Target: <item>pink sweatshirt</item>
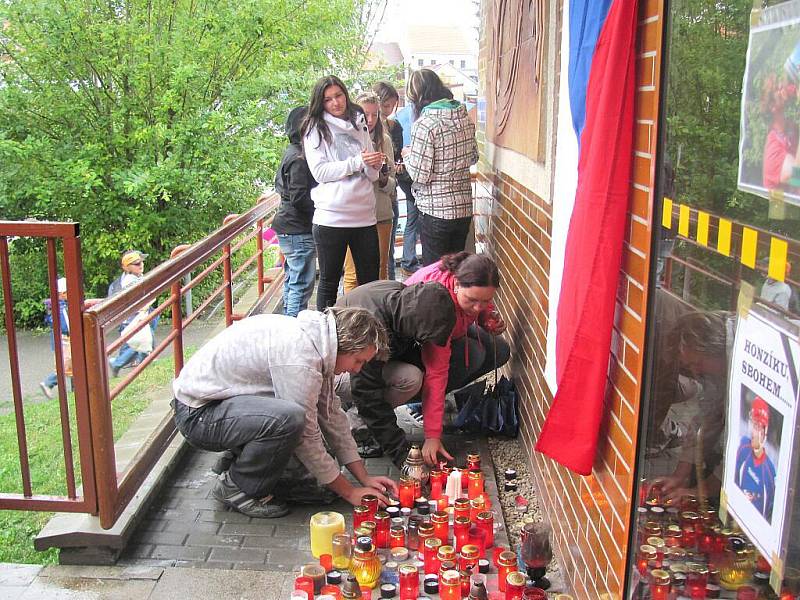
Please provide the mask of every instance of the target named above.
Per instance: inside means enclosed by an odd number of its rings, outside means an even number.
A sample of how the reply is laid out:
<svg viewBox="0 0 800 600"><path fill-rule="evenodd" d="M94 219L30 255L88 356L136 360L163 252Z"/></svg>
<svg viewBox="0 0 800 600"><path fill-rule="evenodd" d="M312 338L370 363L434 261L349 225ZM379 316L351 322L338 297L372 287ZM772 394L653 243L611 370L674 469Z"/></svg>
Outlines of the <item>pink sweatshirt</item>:
<svg viewBox="0 0 800 600"><path fill-rule="evenodd" d="M438 346L432 343L423 344L421 355L425 373L422 389L423 425L425 438L441 438L442 425L451 352L452 341L465 336L470 325L478 320L463 311L459 305L454 290L455 278L452 273L440 270L441 261L422 268L404 281L405 285L413 285L418 283L437 282L445 286L450 293L455 307L456 322L446 346ZM495 308L491 304L480 314L486 316Z"/></svg>

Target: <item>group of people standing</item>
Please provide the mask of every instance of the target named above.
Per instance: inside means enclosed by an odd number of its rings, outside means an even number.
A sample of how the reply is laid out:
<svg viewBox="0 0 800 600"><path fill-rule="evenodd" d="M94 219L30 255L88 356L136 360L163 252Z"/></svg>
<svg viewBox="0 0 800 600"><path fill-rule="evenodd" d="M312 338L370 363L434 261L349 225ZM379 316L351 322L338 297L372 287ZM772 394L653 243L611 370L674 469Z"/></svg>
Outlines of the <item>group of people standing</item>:
<svg viewBox="0 0 800 600"><path fill-rule="evenodd" d="M464 250L472 216L472 197L469 168L479 160L474 127L463 104L456 100L434 71L422 69L411 74L407 90L408 105L393 118L400 96L391 84L381 82L352 101L344 83L334 75L321 78L314 87L308 107L295 108L288 116L286 130L290 142L276 175L275 188L282 200L273 224L285 262L284 313L293 317L306 308L313 290L316 262L320 270L316 306L319 311L334 304L343 273L345 291L379 279L394 279L394 240L398 217L397 186L405 191L407 206L407 221L402 268L408 277L419 267L416 255L417 227L422 247L422 265L429 265L445 254Z"/></svg>
<svg viewBox="0 0 800 600"><path fill-rule="evenodd" d="M400 405L420 401L424 432L423 457L430 463L453 458L442 441L446 394L503 365L509 358L509 345L499 336L507 327L492 303L501 275L492 258L464 251L473 209L469 168L478 160L474 125L433 71L423 69L412 74L407 88L413 119L408 145L403 140L406 127L383 116L395 112L399 94L384 82L352 101L343 82L334 76L323 77L315 86L308 106L292 110L287 121L288 146L275 180L282 202L273 224L285 262L284 315L257 315L233 324L191 356L173 385L176 426L193 446L220 453L212 495L222 503L251 517L270 518L285 515L291 503L320 501L336 495L358 505L364 493L376 494L382 503L398 489L390 478L369 476L363 463L368 445L356 443L343 403L355 408L379 452L386 452L398 466L404 461L410 446L393 410ZM407 186L409 206L418 208L423 267L406 260L406 281L394 281L392 252L397 215L396 185ZM305 310L314 286L315 260L320 268L316 311ZM344 273L345 294L337 299L339 281ZM352 474L355 483L341 474L342 465Z"/></svg>

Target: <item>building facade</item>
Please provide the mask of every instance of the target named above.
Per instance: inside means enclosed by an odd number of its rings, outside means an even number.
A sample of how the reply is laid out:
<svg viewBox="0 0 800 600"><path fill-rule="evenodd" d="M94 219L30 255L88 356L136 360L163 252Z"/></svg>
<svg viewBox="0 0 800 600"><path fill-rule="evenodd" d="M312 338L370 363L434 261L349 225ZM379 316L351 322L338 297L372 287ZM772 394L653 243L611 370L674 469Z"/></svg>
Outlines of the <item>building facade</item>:
<svg viewBox="0 0 800 600"><path fill-rule="evenodd" d="M563 199L555 194L558 120L567 118L558 94L568 58L562 50L565 3L543 2L482 2L478 114L481 155L475 238L496 258L504 277L498 304L508 323L514 354L509 368L521 395L522 440L532 466L545 516L552 524L564 574L577 598L649 597L654 571L666 571L674 591L686 579L672 565L689 563L712 589L719 584L724 597L741 584L765 587L769 576L794 599L798 559L791 544L796 454L792 427L797 413L796 382L792 407L777 408L755 386L730 395L735 338L765 314L770 328L791 341L797 317L796 304L783 305L777 289L796 299L800 228L792 170L797 144L796 125L786 127L783 180L767 185L759 170L756 194L743 190L742 173L737 174L742 88L751 22L773 28L776 17L752 12L753 3L673 2L641 0L637 3L634 137L629 198L599 443L591 475L580 476L533 450L553 400L546 364L552 269L555 213ZM766 455L786 468L768 525L774 534L769 541L746 499L758 496L739 480L732 488L738 445L764 463L748 421L766 437ZM782 81L787 114L795 118L797 99L791 69L780 66L795 46L787 40L771 80ZM765 128L754 127L752 147L759 150L771 139ZM729 566L738 558L748 567L742 580L732 581ZM657 563L646 560L650 541L659 551ZM688 523L696 524L697 539L688 537ZM788 371L797 368L788 349ZM768 410L755 399L767 399Z"/></svg>

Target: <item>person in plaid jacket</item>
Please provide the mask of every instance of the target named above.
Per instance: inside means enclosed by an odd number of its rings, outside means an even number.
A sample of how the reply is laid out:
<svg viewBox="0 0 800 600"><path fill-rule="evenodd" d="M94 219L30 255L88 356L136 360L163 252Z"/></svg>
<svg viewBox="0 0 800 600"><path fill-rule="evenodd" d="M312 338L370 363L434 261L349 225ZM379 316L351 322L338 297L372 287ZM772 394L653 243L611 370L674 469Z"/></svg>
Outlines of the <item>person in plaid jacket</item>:
<svg viewBox="0 0 800 600"><path fill-rule="evenodd" d="M412 73L408 81L407 97L413 103L417 117L412 129L410 147L404 150L406 168L413 181L412 187L421 219L420 234L424 265L430 265L446 254L464 250L473 214L473 203L469 168L479 160L474 125L468 116L465 106L457 101L435 72L429 69L421 69Z"/></svg>

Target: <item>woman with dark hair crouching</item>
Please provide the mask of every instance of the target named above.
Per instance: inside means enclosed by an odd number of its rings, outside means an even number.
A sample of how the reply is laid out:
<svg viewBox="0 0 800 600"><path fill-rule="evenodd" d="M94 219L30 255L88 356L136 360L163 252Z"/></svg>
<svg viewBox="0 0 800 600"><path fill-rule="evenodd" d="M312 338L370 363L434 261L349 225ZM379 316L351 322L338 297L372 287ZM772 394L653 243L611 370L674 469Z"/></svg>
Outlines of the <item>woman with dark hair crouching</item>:
<svg viewBox="0 0 800 600"><path fill-rule="evenodd" d="M505 323L491 303L501 280L497 267L489 256L461 252L444 256L440 261L419 270L403 284L396 282L374 282L358 288L340 298L337 305L366 308L382 322L390 338L389 360L372 360L358 373L350 375L349 392L360 416L381 448L398 464L404 460L409 447L402 429L397 425L394 408L418 398L421 390L424 437L423 456L432 465L441 457L453 459L441 442L446 394L464 386L507 362L510 355L509 344L499 336L505 331ZM345 385L336 389L347 396Z"/></svg>

